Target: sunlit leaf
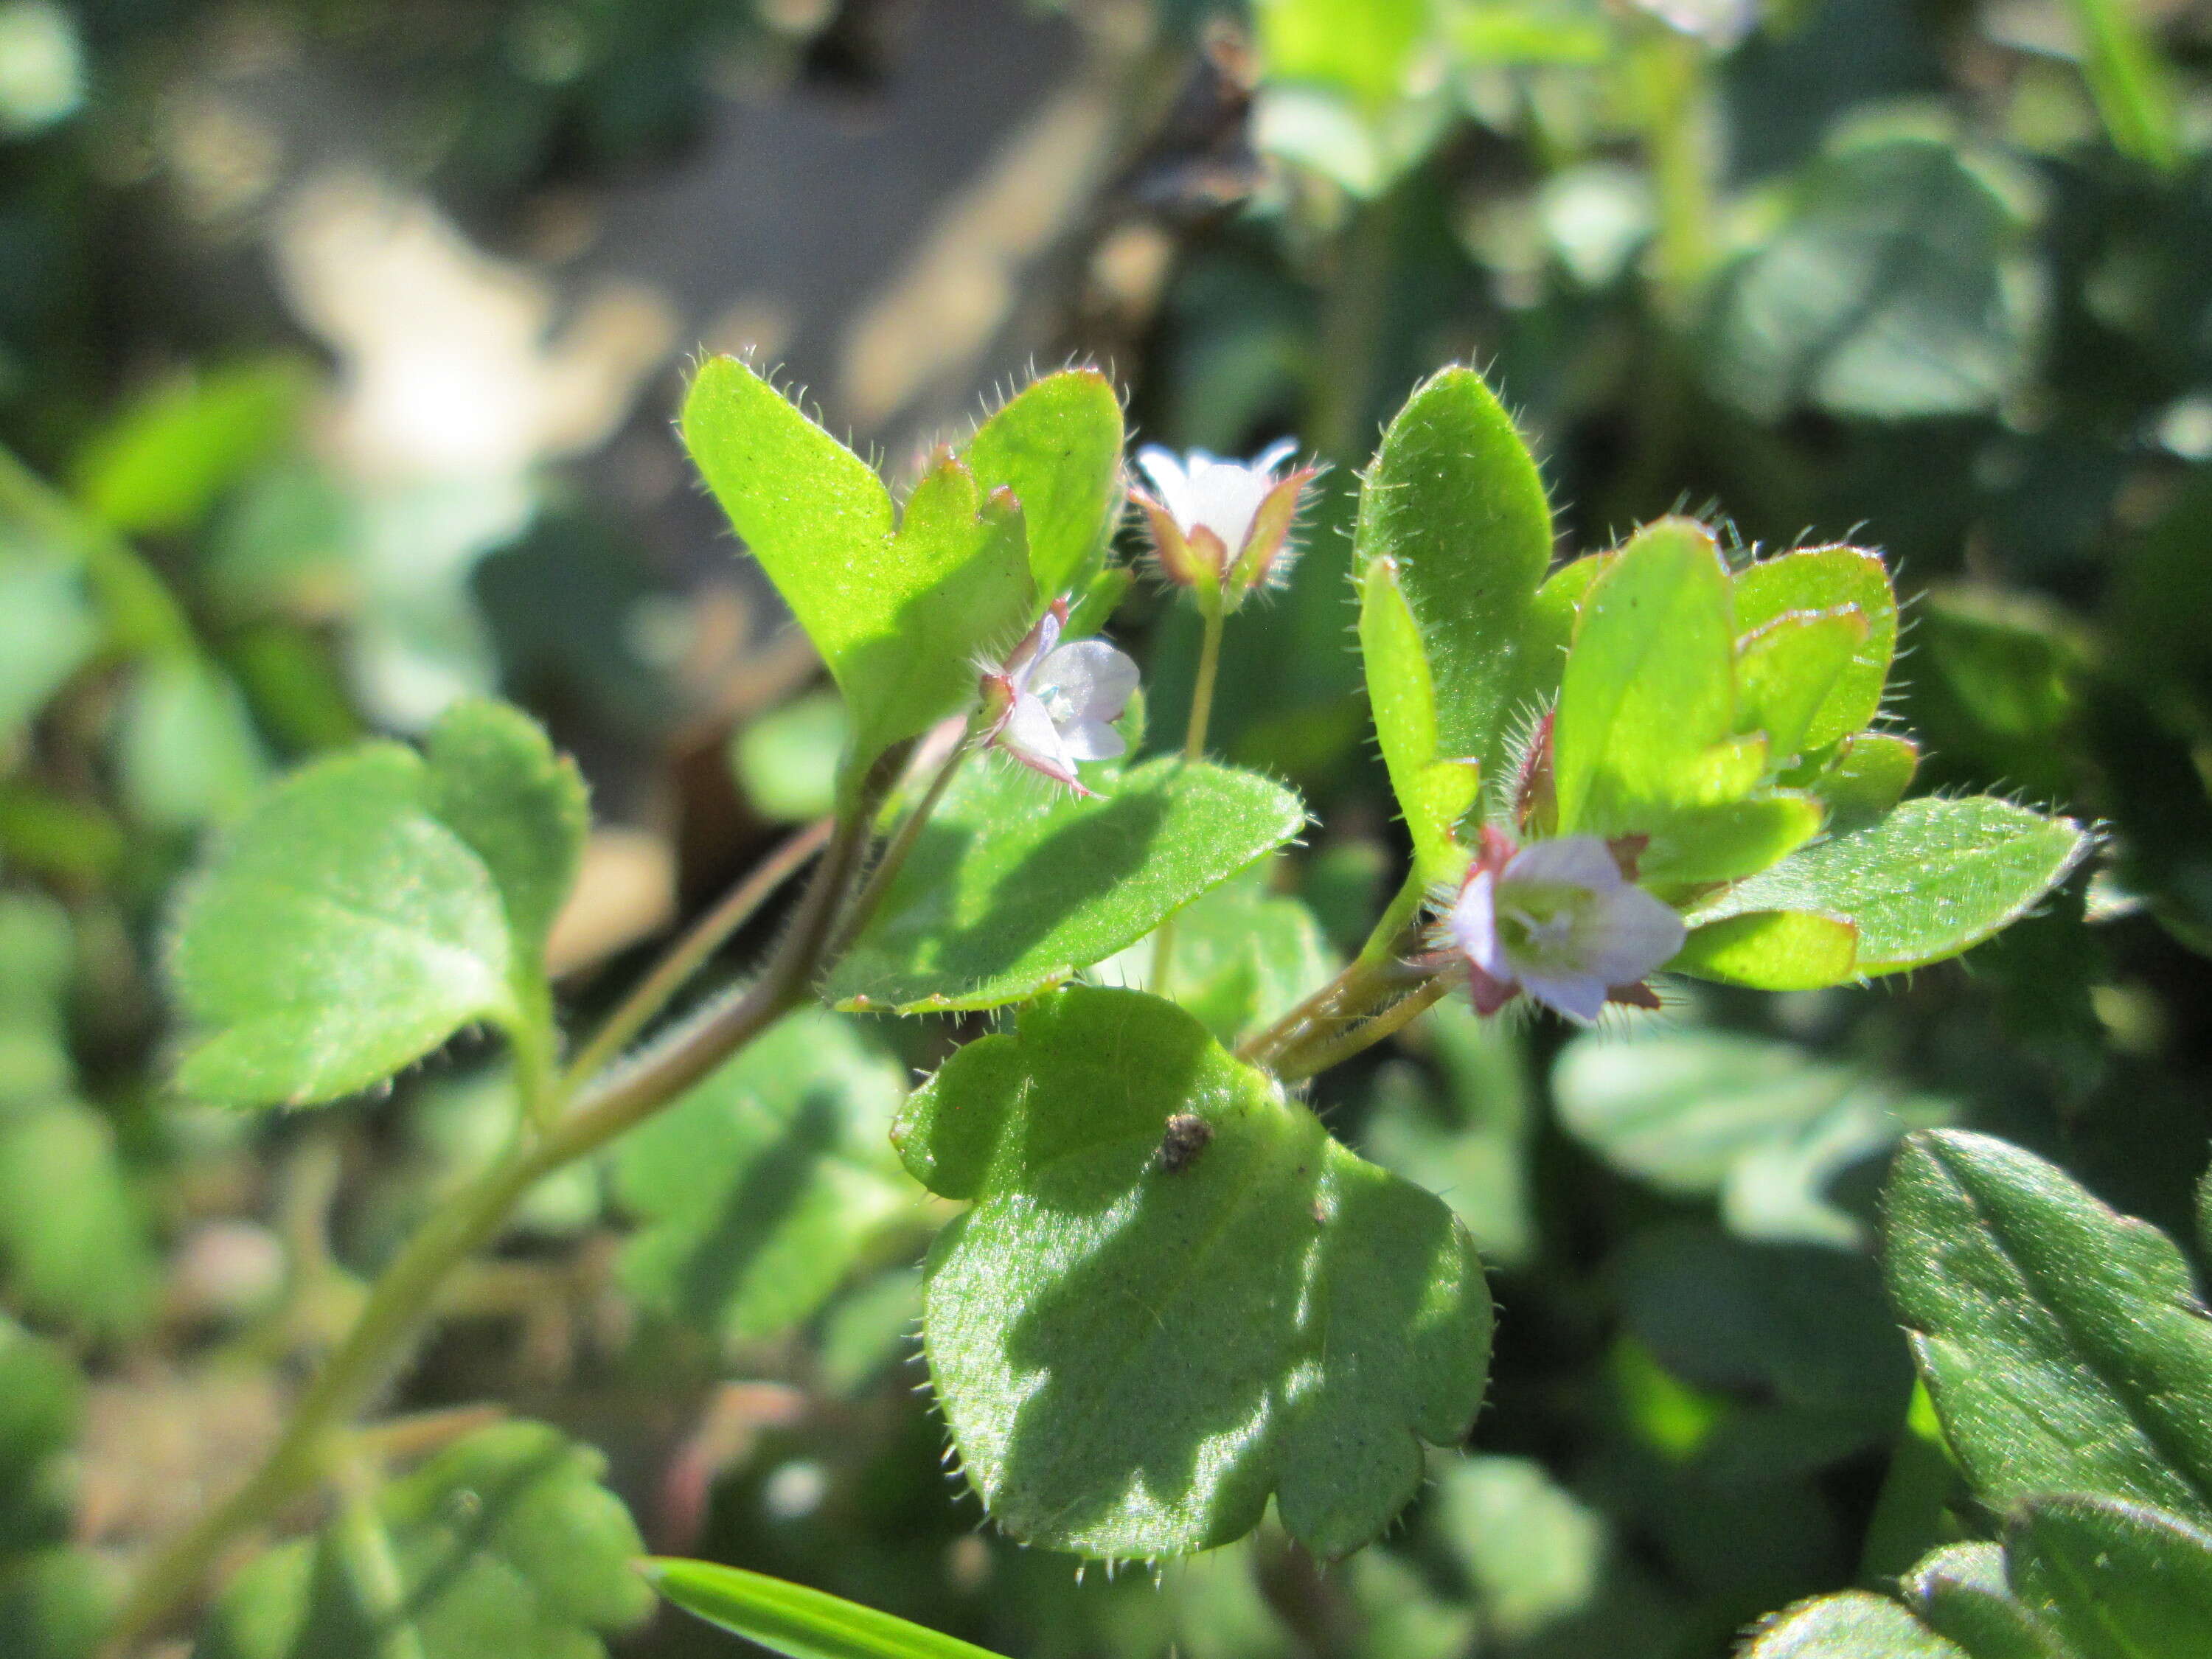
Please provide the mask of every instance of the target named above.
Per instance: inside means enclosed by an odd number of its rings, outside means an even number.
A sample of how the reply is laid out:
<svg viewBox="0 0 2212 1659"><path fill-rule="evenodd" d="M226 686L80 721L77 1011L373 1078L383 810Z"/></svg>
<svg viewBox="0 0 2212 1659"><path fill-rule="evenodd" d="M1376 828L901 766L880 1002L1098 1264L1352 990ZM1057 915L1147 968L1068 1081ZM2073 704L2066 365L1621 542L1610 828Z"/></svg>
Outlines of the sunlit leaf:
<svg viewBox="0 0 2212 1659"><path fill-rule="evenodd" d="M470 699L452 706L431 730L426 746L426 800L430 811L470 847L494 878L505 909L518 960L535 969L556 915L574 883L590 823L584 782L574 762L556 754L541 727L510 704Z"/></svg>
<svg viewBox="0 0 2212 1659"><path fill-rule="evenodd" d="M312 381L303 365L289 358L246 362L164 384L88 444L77 467L76 490L89 513L118 529L131 532L173 531L191 527L248 468L273 456L296 436Z"/></svg>
<svg viewBox="0 0 2212 1659"><path fill-rule="evenodd" d="M1690 933L1682 949L1668 964L1668 969L1718 982L1771 991L1814 989L1844 982L1856 975L1856 927L1841 918L1801 911L1769 910L1742 913L1701 925Z"/></svg>
<svg viewBox="0 0 2212 1659"><path fill-rule="evenodd" d="M738 359L714 357L700 369L686 400L681 424L687 446L727 515L819 651L852 707L863 759L945 715L975 687L971 658L988 647L1006 648L1035 608L1035 591L1018 518L1009 499L988 503L967 465L944 455L925 474L896 526L891 498L871 468Z"/></svg>
<svg viewBox="0 0 2212 1659"><path fill-rule="evenodd" d="M1441 1202L1350 1154L1263 1073L1235 1061L1180 1009L1136 992L1073 988L1026 1008L1015 1031L968 1044L908 1106L896 1135L910 1170L942 1194L974 1202L938 1239L927 1267L926 1340L937 1394L965 1471L1002 1528L1030 1541L1103 1556L1183 1553L1238 1537L1257 1523L1271 1492L1288 1530L1319 1553L1340 1555L1373 1538L1413 1493L1421 1478L1420 1442L1455 1443L1480 1400L1488 1352L1490 1304L1471 1243Z"/></svg>
<svg viewBox="0 0 2212 1659"><path fill-rule="evenodd" d="M1760 910L1810 912L1850 921L1858 931L1856 971L1864 976L1897 972L1957 956L2015 921L2062 881L2092 845L2088 836L2070 818L2049 818L2000 799L1923 798L1907 801L1875 824L1823 841L1738 884L1691 916L1693 926Z"/></svg>
<svg viewBox="0 0 2212 1659"><path fill-rule="evenodd" d="M1893 656L1899 626L1898 604L1881 555L1863 548L1834 545L1799 549L1753 563L1736 573L1732 584L1735 624L1747 636L1790 614L1853 611L1864 623L1843 665L1808 720L1799 744L1777 743L1778 753L1821 748L1865 727L1879 710Z"/></svg>
<svg viewBox="0 0 2212 1659"><path fill-rule="evenodd" d="M666 1599L699 1617L791 1659L998 1659L986 1650L824 1592L738 1568L697 1561L659 1559L647 1564L647 1577Z"/></svg>
<svg viewBox="0 0 2212 1659"><path fill-rule="evenodd" d="M1474 370L1454 368L1438 373L1416 390L1388 428L1361 493L1354 558L1369 581L1377 561L1389 561L1404 610L1377 618L1376 653L1367 662L1371 702L1398 729L1384 737L1395 783L1403 765L1471 761L1496 772L1515 720L1526 714L1509 702L1519 682L1527 621L1552 555L1553 529L1546 494L1527 446L1492 391Z"/></svg>
<svg viewBox="0 0 2212 1659"><path fill-rule="evenodd" d="M1123 441L1122 410L1110 380L1094 369L1072 369L1043 377L1018 392L985 422L962 453L982 494L1009 488L1018 500L1036 592L1045 599L1059 597L1082 584L1121 516L1123 500L1121 457Z"/></svg>
<svg viewBox="0 0 2212 1659"><path fill-rule="evenodd" d="M1852 1590L1820 1598L1790 1609L1763 1628L1744 1652L1741 1659L1980 1659L1930 1631L1898 1603L1869 1592Z"/></svg>
<svg viewBox="0 0 2212 1659"><path fill-rule="evenodd" d="M1102 771L1099 799L1081 799L993 757L969 762L922 834L873 924L831 975L827 991L841 1006L914 1012L991 1007L1021 1000L1133 944L1193 899L1290 840L1305 822L1297 797L1261 777L1210 764L1162 758L1118 775Z"/></svg>

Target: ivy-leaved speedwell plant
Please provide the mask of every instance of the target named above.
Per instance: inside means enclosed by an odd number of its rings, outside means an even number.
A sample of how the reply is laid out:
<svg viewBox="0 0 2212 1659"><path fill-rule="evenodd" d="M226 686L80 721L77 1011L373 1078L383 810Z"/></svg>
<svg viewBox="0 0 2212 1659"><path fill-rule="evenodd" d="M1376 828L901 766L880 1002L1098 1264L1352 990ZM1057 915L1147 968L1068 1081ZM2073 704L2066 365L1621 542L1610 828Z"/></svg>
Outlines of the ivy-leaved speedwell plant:
<svg viewBox="0 0 2212 1659"><path fill-rule="evenodd" d="M1279 447L1248 463L1145 450L1133 489L1115 391L1087 369L1043 377L925 465L904 498L745 363L718 357L696 375L682 429L705 480L822 657L848 714L834 807L698 923L594 1033L564 1033L544 960L548 927L574 881L587 815L580 779L528 720L502 705L461 704L416 749L374 743L277 782L237 827L182 904L169 965L191 1029L179 1085L206 1100L306 1108L368 1090L472 1026L495 1029L513 1049L516 1109L506 1147L407 1242L323 1363L267 1461L140 1577L111 1634L117 1651L189 1602L239 1537L319 1487L337 1495L325 1533L233 1578L203 1650L275 1659L333 1632L405 1627L424 1659L457 1653L494 1577L533 1584L545 1641L586 1651L637 1615L635 1534L587 1455L535 1425L486 1431L399 1483L383 1482L358 1426L433 1314L440 1287L546 1179L656 1117L617 1157L622 1200L641 1220L623 1267L637 1294L723 1332L760 1335L809 1316L856 1257L930 1194L963 1206L925 1264L925 1352L959 1465L1000 1528L1024 1540L1103 1559L1181 1555L1249 1532L1271 1499L1291 1535L1327 1557L1374 1540L1413 1495L1429 1444L1461 1441L1486 1388L1492 1304L1468 1232L1437 1196L1342 1146L1303 1101L1300 1086L1456 993L1485 1015L1532 1006L1576 1022L1659 1003L1655 975L1797 991L1905 971L1963 953L2033 907L2084 854L2084 830L2000 799L1906 798L1918 753L1881 720L1899 606L1879 556L1846 545L1731 558L1704 524L1672 518L1556 567L1550 509L1528 448L1479 374L1448 368L1413 393L1362 480L1354 550L1358 641L1380 750L1411 842L1405 879L1348 962L1249 889L1255 870L1304 829L1305 805L1279 781L1208 758L1206 728L1222 637L1240 608L1290 568L1300 500L1316 475ZM1203 650L1187 728L1148 756L1136 664L1102 635L1131 578L1113 551L1133 496L1159 577L1197 607ZM823 1007L889 1016L1008 1010L910 1096L854 1026ZM672 1021L661 1015L724 939L811 862L777 945L749 979ZM789 1136L822 1154L801 1196L733 1245L727 1190L769 1140ZM484 1474L512 1507L460 1529L440 1504L445 1462ZM719 1614L765 1591L717 1585Z"/></svg>

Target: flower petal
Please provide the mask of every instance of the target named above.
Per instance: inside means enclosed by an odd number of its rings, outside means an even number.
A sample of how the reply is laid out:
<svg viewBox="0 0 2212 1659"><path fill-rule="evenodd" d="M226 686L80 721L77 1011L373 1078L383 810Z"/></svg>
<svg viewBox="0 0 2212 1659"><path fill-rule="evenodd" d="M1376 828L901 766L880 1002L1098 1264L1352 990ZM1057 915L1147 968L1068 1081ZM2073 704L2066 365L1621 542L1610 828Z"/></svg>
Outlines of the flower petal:
<svg viewBox="0 0 2212 1659"><path fill-rule="evenodd" d="M1072 785L1078 784L1075 757L1068 752L1054 723L1041 699L1026 693L1017 693L1012 710L996 736L995 742L1019 762L1059 781Z"/></svg>
<svg viewBox="0 0 2212 1659"><path fill-rule="evenodd" d="M1160 502L1175 521L1187 529L1194 519L1190 473L1181 459L1161 446L1148 446L1137 452L1136 463L1153 483Z"/></svg>
<svg viewBox="0 0 2212 1659"><path fill-rule="evenodd" d="M1677 912L1640 888L1626 883L1602 895L1577 926L1576 941L1580 966L1613 985L1638 981L1668 961L1681 949L1687 930Z"/></svg>
<svg viewBox="0 0 2212 1659"><path fill-rule="evenodd" d="M1133 659L1103 640L1090 639L1060 647L1042 660L1030 683L1032 690L1060 724L1083 721L1108 722L1119 716L1139 685L1139 672Z"/></svg>
<svg viewBox="0 0 2212 1659"><path fill-rule="evenodd" d="M1533 884L1577 886L1596 894L1605 894L1625 884L1617 863L1605 841L1594 836L1574 836L1534 842L1524 847L1508 861L1500 875L1501 885L1526 882Z"/></svg>
<svg viewBox="0 0 2212 1659"><path fill-rule="evenodd" d="M1442 921L1442 927L1455 948L1487 974L1500 980L1511 978L1496 931L1494 878L1488 871L1480 871L1468 880Z"/></svg>
<svg viewBox="0 0 2212 1659"><path fill-rule="evenodd" d="M1606 1004L1608 988L1604 979L1593 975L1531 974L1521 976L1520 985L1534 999L1578 1024L1593 1024Z"/></svg>
<svg viewBox="0 0 2212 1659"><path fill-rule="evenodd" d="M1058 730L1066 752L1080 763L1115 758L1127 751L1127 741L1114 726L1101 720L1079 720L1063 723Z"/></svg>

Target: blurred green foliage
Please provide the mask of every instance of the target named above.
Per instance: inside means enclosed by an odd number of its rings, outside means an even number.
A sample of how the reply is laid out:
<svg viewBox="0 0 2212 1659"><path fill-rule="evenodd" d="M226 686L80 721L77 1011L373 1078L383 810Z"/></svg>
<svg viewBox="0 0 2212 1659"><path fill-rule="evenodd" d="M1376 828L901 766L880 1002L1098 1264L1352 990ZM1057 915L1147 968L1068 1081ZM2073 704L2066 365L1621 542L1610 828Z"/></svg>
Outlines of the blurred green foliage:
<svg viewBox="0 0 2212 1659"><path fill-rule="evenodd" d="M1288 590L1240 615L1227 641L1217 747L1295 783L1319 822L1259 874L1217 888L1178 927L1170 971L1206 1033L1225 1042L1265 1024L1357 945L1434 823L1400 826L1389 785L1510 747L1520 682L1454 732L1387 726L1372 753L1350 630L1425 604L1420 560L1366 563L1349 474L1418 380L1446 360L1484 368L1536 447L1542 483L1506 481L1506 523L1538 568L1686 510L1719 520L1716 544L1741 572L1753 547L1882 549L1902 611L1838 629L1838 679L1806 718L1833 827L1909 787L1916 859L1948 874L1952 797L1994 793L2102 826L2093 863L2051 902L1960 965L1765 999L1721 982L1677 994L1658 1030L1480 1025L1443 1006L1309 1102L1379 1192L1432 1191L1466 1223L1503 1309L1473 1454L1436 1449L1401 1530L1339 1567L1321 1569L1292 1537L1327 1536L1310 1510L1167 1568L1079 1578L1066 1559L978 1530L975 1501L941 1476L942 1426L912 1392L913 1262L937 1206L892 1166L882 1133L909 1073L945 1058L945 1030L820 1015L698 1091L605 1165L527 1204L397 1391L395 1411L521 1401L531 1423L400 1448L394 1482L238 1576L202 1650L271 1656L393 1639L388 1606L359 1599L380 1553L422 1657L592 1651L644 1607L622 1563L641 1547L712 1555L865 1601L1018 1656L1777 1656L2193 1652L2205 1580L2194 1185L2205 1169L2212 1065L2212 43L2201 15L2102 0L2068 7L1786 0L1783 4L1605 6L1577 0L1256 0L1249 6L1065 4L1158 33L1115 88L1135 151L1218 21L1249 42L1249 161L1223 196L1167 204L1164 276L1135 325L1110 338L1070 295L1048 293L1042 352L1109 353L1146 437L1248 453L1283 432L1336 468ZM538 510L460 562L425 574L410 558L473 504L377 504L322 442L335 375L258 295L210 307L177 277L186 236L157 135L224 9L186 3L0 3L0 1651L85 1659L117 1567L176 1522L146 1486L228 1474L222 1406L181 1404L176 1376L282 1389L358 1304L362 1281L479 1165L510 1116L514 1081L479 1067L474 1024L551 994L544 954L586 833L574 784L496 732L432 738L427 769L501 768L517 792L560 796L557 846L444 812L429 780L387 749L320 763L247 810L278 769L393 723L374 666L414 651L530 705L604 769L600 814L688 810L686 902L826 808L849 732L819 695L732 717L681 686L649 623L697 607L651 550L667 537L578 469ZM702 140L732 82L817 78L878 35L866 3L727 7L690 0L266 7L270 28L394 112L396 166L477 223L509 225L541 192L661 178ZM1035 821L1111 858L1091 806L1052 801L981 766L915 855L956 870L970 914L915 915L894 902L834 988L983 1008L1063 976L1054 926L1129 945L1200 878L1162 871L1158 903L1069 919L969 854L963 825ZM152 988L178 917L222 908L184 873L217 836L252 862L264 814L310 810L324 830L273 854L264 884L296 896L326 983L204 982L184 1011ZM1140 582L1114 614L1141 643L1157 748L1170 748L1194 677L1197 629ZM337 1012L245 1079L198 1048L181 1097L164 1082L182 1043L303 1008ZM348 1125L207 1109L231 1085L305 1098L343 1092L452 1042ZM2002 882L1983 915L1914 910L1857 965L1906 967L1978 937L2015 909ZM2088 1594L2083 1561L2140 1559L2172 1595L2154 1607ZM418 1016L398 1047L346 1053L345 1012L398 999ZM434 842L453 880L434 892L378 879L380 848ZM729 1650L726 1640L668 1620L626 1639L639 1654ZM1212 1330L1224 1352L1269 1335L1223 1286ZM1297 831L1285 795L1253 795L1251 850ZM1902 691L1878 714L1861 659L1894 647ZM2063 864L2027 820L2008 848L2029 876ZM562 981L565 1002L598 1010L625 970ZM1384 451L1377 476L1418 485L1419 450ZM1595 567L1563 566L1565 631ZM971 486L1014 475L978 437ZM1176 1376L1152 1376L1164 1413L1190 1403ZM1850 834L1799 856L1850 864Z"/></svg>

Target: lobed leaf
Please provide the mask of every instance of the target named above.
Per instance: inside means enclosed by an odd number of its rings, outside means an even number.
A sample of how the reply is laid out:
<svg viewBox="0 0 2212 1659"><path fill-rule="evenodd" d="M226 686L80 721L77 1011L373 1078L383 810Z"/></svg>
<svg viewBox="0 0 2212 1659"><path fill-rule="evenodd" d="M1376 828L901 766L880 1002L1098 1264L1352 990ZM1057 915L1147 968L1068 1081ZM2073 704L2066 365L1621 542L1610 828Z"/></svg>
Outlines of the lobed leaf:
<svg viewBox="0 0 2212 1659"><path fill-rule="evenodd" d="M792 1659L999 1659L984 1649L825 1592L738 1568L705 1562L661 1559L647 1563L647 1577L665 1598L700 1618Z"/></svg>
<svg viewBox="0 0 2212 1659"><path fill-rule="evenodd" d="M624 1285L646 1304L731 1340L777 1335L817 1311L885 1228L915 1219L915 1192L888 1148L887 1133L906 1092L902 1067L862 1041L852 1021L817 1008L800 1009L620 1142L614 1171L617 1197L645 1224L624 1245L620 1268Z"/></svg>
<svg viewBox="0 0 2212 1659"><path fill-rule="evenodd" d="M1023 1000L1127 947L1206 891L1291 840L1304 824L1304 809L1295 795L1261 777L1212 764L1164 757L1099 782L1113 793L1087 799L1055 788L994 757L957 779L915 845L875 920L831 975L826 992L841 1007L914 1012L987 1008Z"/></svg>
<svg viewBox="0 0 2212 1659"><path fill-rule="evenodd" d="M2088 835L2069 818L2050 818L1992 798L1922 799L1907 801L1875 823L1808 847L1737 884L1691 916L1693 926L1755 911L1801 911L1848 919L1858 930L1856 971L1865 976L1905 970L1957 956L2015 921L2065 878L2093 843Z"/></svg>
<svg viewBox="0 0 2212 1659"><path fill-rule="evenodd" d="M2156 1229L2115 1214L2057 1169L2003 1141L1960 1131L1932 1131L1911 1137L1893 1165L1887 1189L1886 1250L1889 1283L1949 1443L1980 1501L1997 1509L2055 1490L2099 1492L2154 1505L2198 1528L2212 1524L2212 1326L2180 1251Z"/></svg>
<svg viewBox="0 0 2212 1659"><path fill-rule="evenodd" d="M1188 1553L1238 1538L1258 1522L1271 1492L1288 1531L1318 1553L1341 1555L1376 1536L1420 1484L1420 1442L1455 1443L1480 1401L1487 1361L1491 1309L1472 1244L1439 1200L1348 1152L1267 1075L1234 1060L1173 1005L1133 992L1080 988L1054 994L1024 1010L1016 1030L967 1045L908 1103L894 1135L911 1171L942 1195L974 1200L932 1248L927 1271L926 1342L937 1395L966 1473L1002 1528L1029 1541L1107 1557ZM1206 1126L1177 1156L1163 1151L1167 1121L1186 1114Z"/></svg>

